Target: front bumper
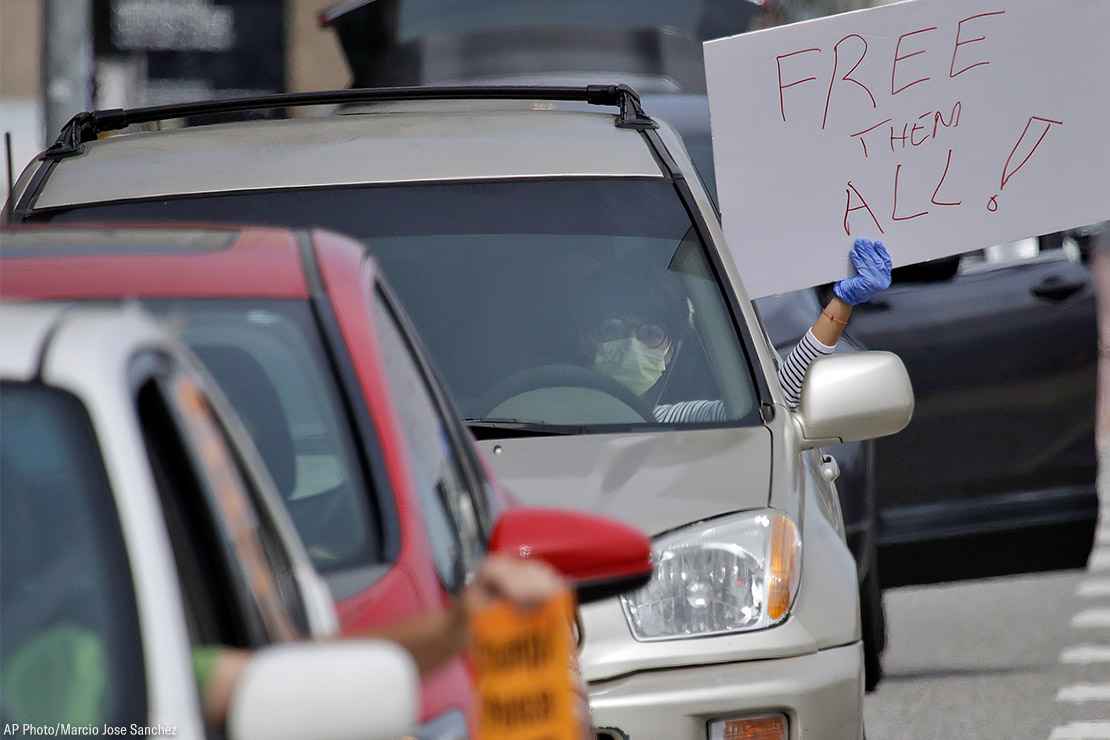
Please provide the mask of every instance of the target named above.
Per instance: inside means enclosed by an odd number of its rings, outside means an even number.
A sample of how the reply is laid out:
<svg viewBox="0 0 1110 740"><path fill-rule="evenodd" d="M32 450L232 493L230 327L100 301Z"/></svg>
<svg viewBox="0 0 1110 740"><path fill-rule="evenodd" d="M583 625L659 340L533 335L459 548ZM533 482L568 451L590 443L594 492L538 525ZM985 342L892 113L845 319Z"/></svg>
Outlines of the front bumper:
<svg viewBox="0 0 1110 740"><path fill-rule="evenodd" d="M859 740L862 736L863 662L862 643L857 643L796 657L649 671L590 685L590 706L596 727L618 729L632 740L706 740L708 723L712 720L778 711L789 717L789 740Z"/></svg>

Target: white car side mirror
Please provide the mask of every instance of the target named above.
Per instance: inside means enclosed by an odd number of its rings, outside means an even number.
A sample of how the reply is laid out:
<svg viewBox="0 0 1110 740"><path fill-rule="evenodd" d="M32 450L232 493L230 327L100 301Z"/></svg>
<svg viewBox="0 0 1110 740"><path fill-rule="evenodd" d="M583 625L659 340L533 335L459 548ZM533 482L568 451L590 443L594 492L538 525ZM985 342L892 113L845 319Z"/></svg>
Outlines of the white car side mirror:
<svg viewBox="0 0 1110 740"><path fill-rule="evenodd" d="M394 739L409 732L416 724L420 690L416 667L408 652L394 643L366 640L325 643L298 643L279 645L263 649L251 659L242 676L234 697L227 724L230 740L300 740L306 737L317 737L332 740L381 740Z"/></svg>
<svg viewBox="0 0 1110 740"><path fill-rule="evenodd" d="M898 433L910 423L914 408L914 394L908 374L900 358L889 352L868 351L827 356L815 360L809 369L803 385L797 416L803 435L803 447L812 448L833 444L871 439Z"/></svg>

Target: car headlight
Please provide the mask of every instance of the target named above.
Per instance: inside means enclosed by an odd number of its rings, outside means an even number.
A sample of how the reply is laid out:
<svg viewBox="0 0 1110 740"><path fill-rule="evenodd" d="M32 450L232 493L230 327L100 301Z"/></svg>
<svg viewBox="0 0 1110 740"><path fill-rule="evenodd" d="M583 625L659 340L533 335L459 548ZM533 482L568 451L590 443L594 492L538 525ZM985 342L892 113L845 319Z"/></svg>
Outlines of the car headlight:
<svg viewBox="0 0 1110 740"><path fill-rule="evenodd" d="M675 639L748 631L774 626L787 617L800 581L801 543L796 524L782 512L762 510L721 518L684 528L660 537L653 545L655 565L652 580L641 590L621 597L626 617L635 638L642 641Z"/></svg>

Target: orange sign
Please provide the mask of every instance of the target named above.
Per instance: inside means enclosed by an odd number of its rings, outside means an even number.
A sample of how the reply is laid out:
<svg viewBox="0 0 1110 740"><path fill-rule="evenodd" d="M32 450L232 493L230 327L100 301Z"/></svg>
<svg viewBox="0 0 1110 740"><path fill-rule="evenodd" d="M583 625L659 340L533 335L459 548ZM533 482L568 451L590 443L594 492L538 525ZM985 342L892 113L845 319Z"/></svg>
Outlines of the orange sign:
<svg viewBox="0 0 1110 740"><path fill-rule="evenodd" d="M572 685L570 668L572 652L571 631L574 615L573 596L567 592L535 610L523 612L508 604L495 605L480 613L471 624L473 639L471 653L476 674L480 702L478 739L483 740L576 740L580 736L574 708L575 694Z"/></svg>

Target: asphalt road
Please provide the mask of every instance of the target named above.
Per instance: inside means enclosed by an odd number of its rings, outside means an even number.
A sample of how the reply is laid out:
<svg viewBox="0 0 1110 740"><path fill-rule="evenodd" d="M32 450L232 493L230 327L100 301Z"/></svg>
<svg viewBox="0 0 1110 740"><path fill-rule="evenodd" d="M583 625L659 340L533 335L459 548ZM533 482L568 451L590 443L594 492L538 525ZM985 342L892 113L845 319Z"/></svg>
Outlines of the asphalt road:
<svg viewBox="0 0 1110 740"><path fill-rule="evenodd" d="M1088 571L1032 576L890 591L887 595L889 642L884 661L887 676L877 692L864 701L868 740L911 738L915 740L1018 739L1055 740L1110 739L1110 532L1104 530Z"/></svg>

